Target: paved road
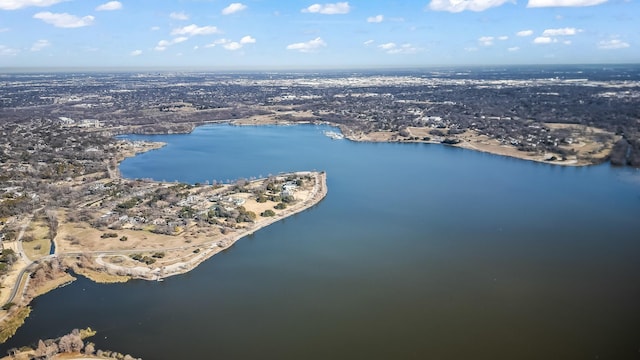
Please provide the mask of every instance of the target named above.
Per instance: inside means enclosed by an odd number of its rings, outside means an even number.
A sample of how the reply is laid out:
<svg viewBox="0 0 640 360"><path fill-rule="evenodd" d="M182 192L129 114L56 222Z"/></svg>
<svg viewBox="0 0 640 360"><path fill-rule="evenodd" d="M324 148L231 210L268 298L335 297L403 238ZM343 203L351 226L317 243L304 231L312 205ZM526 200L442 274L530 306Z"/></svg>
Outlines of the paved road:
<svg viewBox="0 0 640 360"><path fill-rule="evenodd" d="M34 262L29 259L26 255L23 248L22 243L22 239L27 229L34 217L36 212L43 210L45 208L43 207L35 210L30 216L26 223L22 225L21 229L16 239L17 251L18 256L26 261L27 265L21 270L14 285L12 289L8 300L5 304L12 302L17 294L21 284L24 276L30 271Z"/></svg>
<svg viewBox="0 0 640 360"><path fill-rule="evenodd" d="M21 271L18 275L17 280L14 286L8 299L7 303L12 303L20 288L20 284L22 283L23 278L25 275L29 275L30 271L32 270L34 266L34 265L33 261L31 263L21 270Z"/></svg>

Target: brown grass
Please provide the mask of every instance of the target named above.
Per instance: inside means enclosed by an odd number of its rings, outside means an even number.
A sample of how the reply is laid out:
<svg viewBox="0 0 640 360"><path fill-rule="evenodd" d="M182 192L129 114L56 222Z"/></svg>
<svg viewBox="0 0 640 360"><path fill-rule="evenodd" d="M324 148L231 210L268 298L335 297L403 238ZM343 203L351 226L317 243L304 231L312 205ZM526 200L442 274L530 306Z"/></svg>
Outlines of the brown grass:
<svg viewBox="0 0 640 360"><path fill-rule="evenodd" d="M50 280L46 282L34 289L33 298L47 293L76 280L76 278L71 275L67 273L63 273L54 279Z"/></svg>
<svg viewBox="0 0 640 360"><path fill-rule="evenodd" d="M72 267L74 272L80 275L84 276L93 281L97 283L123 283L129 281L132 277L111 274L101 271L91 270L93 269L81 268L74 265L70 267Z"/></svg>
<svg viewBox="0 0 640 360"><path fill-rule="evenodd" d="M12 336L13 336L18 328L23 325L25 320L29 316L31 309L29 306L10 311L9 318L5 319L2 327L0 330L0 343L3 343Z"/></svg>
<svg viewBox="0 0 640 360"><path fill-rule="evenodd" d="M49 234L49 229L47 224L41 221L34 221L31 226L29 231L24 234L33 236L34 240L27 242L23 242L23 248L28 258L33 261L37 260L48 255L51 248L51 243L48 238Z"/></svg>

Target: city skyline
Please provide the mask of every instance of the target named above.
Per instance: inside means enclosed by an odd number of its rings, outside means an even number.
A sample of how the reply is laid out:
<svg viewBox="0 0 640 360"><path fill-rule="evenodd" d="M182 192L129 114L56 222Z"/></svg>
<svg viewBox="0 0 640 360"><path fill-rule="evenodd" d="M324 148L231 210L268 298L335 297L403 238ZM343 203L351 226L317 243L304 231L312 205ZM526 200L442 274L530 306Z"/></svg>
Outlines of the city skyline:
<svg viewBox="0 0 640 360"><path fill-rule="evenodd" d="M479 0L383 1L378 2L356 1L332 2L246 0L242 2L195 0L156 1L146 0L101 1L87 0L0 0L0 67L190 67L220 69L276 69L351 68L535 64L638 63L640 52L634 40L640 37L640 6L633 0L531 0L525 1Z"/></svg>

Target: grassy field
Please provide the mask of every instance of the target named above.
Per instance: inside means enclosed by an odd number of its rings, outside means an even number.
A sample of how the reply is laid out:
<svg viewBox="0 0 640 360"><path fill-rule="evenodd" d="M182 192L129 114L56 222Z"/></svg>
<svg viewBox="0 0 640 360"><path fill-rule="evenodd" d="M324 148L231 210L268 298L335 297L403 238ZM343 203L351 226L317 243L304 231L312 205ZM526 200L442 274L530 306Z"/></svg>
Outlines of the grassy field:
<svg viewBox="0 0 640 360"><path fill-rule="evenodd" d="M33 223L25 234L25 238L34 239L30 241L23 241L23 248L28 258L33 261L49 255L51 246L51 243L48 237L49 228L44 222L38 221Z"/></svg>
<svg viewBox="0 0 640 360"><path fill-rule="evenodd" d="M8 338L12 336L15 332L24 322L30 313L31 309L30 307L25 307L20 309L11 315L9 319L3 323L3 327L0 331L0 343L4 343Z"/></svg>

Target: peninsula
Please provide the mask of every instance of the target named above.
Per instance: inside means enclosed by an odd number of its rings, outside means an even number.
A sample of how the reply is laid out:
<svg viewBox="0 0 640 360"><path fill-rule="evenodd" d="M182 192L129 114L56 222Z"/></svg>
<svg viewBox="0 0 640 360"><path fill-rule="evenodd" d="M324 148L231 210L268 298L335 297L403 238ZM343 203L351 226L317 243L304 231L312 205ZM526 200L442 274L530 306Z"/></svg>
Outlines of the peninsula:
<svg viewBox="0 0 640 360"><path fill-rule="evenodd" d="M0 315L0 341L6 341L29 313L28 303L35 297L74 280L69 270L98 282L122 282L133 278L158 281L170 276L187 272L212 256L228 248L241 238L275 222L309 208L321 201L327 194L326 173L308 171L278 174L261 179L238 179L231 184L215 183L199 184L167 183L138 179L122 179L117 168L119 161L142 152L158 149L165 144L113 139L82 128L49 124L31 127L34 139L49 134L63 134L63 139L89 143L81 150L71 145L69 151L46 161L35 161L33 166L21 166L10 159L5 160L6 180L17 179L16 170L38 175L35 182L11 180L15 186L5 189L2 201L2 254L0 260L0 301L3 305ZM42 146L31 154L36 158L60 153Z"/></svg>
<svg viewBox="0 0 640 360"><path fill-rule="evenodd" d="M297 172L260 179L238 179L231 183L184 184L121 178L117 167L124 158L160 148L165 144L121 140L116 135L188 133L204 123L230 123L236 125L289 124L329 124L340 128L341 133L332 132L332 138L359 141L437 143L557 165L590 165L609 161L616 165L640 167L640 134L638 130L640 86L637 76L628 79L606 78L601 72L590 78L590 68L576 70L543 69L535 75L510 69L494 69L488 72L450 70L402 72L366 72L253 74L185 73L1 74L0 79L0 230L0 341L10 336L28 314L30 299L73 280L68 269L101 282L125 281L132 278L158 280L190 270L244 236L285 217L317 204L326 194L326 174L318 172Z"/></svg>

